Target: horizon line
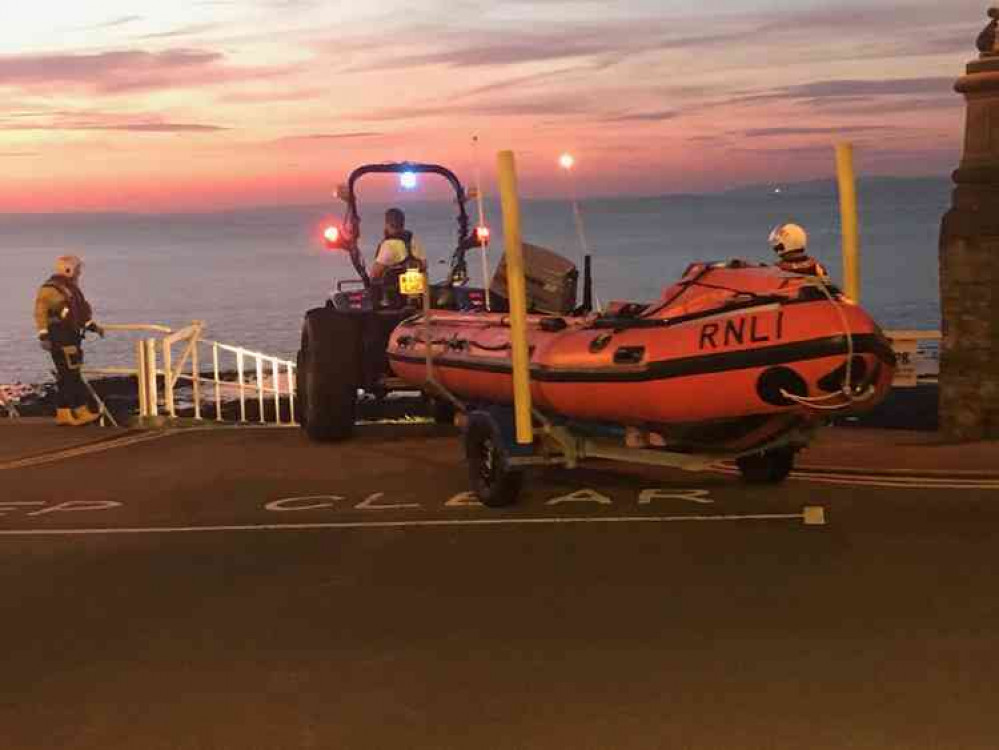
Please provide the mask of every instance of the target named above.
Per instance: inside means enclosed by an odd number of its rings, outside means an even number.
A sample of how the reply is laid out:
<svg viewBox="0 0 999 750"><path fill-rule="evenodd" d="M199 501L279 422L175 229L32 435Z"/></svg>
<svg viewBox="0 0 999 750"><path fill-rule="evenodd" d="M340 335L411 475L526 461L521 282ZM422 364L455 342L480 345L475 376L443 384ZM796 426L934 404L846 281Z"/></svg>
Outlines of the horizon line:
<svg viewBox="0 0 999 750"><path fill-rule="evenodd" d="M340 206L341 201L334 199L327 203L288 203L254 204L224 206L206 209L130 210L38 211L0 212L0 217L57 216L124 216L128 217L186 215L212 215L270 210L314 209ZM786 182L753 182L712 191L645 194L599 194L580 197L578 202L671 199L689 197L716 197L738 192L760 189L781 190L797 187L836 184L837 177L826 177ZM873 174L856 177L858 185L867 182L892 180L906 182L937 180L951 182L953 178L948 174L905 175ZM569 201L567 197L522 197L522 201L536 203ZM368 200L370 204L391 203L391 200ZM432 203L437 201L429 199L424 201L408 201L412 203ZM499 200L497 195L485 200Z"/></svg>

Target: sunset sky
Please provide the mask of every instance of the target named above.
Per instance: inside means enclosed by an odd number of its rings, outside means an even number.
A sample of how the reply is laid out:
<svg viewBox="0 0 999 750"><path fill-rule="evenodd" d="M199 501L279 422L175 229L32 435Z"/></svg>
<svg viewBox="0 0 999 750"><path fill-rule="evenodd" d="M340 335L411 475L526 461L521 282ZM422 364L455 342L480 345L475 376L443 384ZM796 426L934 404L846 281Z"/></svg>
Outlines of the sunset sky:
<svg viewBox="0 0 999 750"><path fill-rule="evenodd" d="M0 212L45 211L211 209L231 206L323 202L350 168L366 161L433 160L451 165L469 182L474 166L472 135L480 136L480 161L488 178L497 148L515 149L527 195L552 195L561 189L556 160L563 149L577 154L579 190L588 195L716 190L754 182L778 183L832 175L832 142L854 140L863 174L944 175L957 165L964 107L951 85L974 54L974 39L986 21L982 0L833 1L803 0L731 0L717 5L680 0L508 0L500 3L475 0L126 0L13 0L5 4L0 31Z"/></svg>

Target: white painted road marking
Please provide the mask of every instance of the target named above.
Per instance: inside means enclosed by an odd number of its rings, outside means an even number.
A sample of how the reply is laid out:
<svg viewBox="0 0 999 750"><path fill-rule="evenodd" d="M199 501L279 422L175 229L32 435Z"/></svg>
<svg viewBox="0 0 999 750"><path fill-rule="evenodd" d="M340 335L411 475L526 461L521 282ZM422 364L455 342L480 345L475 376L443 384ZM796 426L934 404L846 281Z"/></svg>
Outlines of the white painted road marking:
<svg viewBox="0 0 999 750"><path fill-rule="evenodd" d="M656 500L663 500L676 499L683 500L699 504L713 504L714 500L710 496L710 491L705 489L669 490L647 489L640 492L638 502L639 505L647 505Z"/></svg>
<svg viewBox="0 0 999 750"><path fill-rule="evenodd" d="M112 501L69 501L48 505L43 501L6 501L0 503L0 516L5 516L18 511L24 511L24 515L28 517L40 516L56 512L71 512L105 510L122 506L122 502ZM44 506L38 510L28 511L39 506Z"/></svg>
<svg viewBox="0 0 999 750"><path fill-rule="evenodd" d="M366 510L379 510L408 509L421 508L422 506L418 503L409 503L383 504L379 502L384 497L385 493L381 492L377 492L370 495L360 503L355 506L355 509Z"/></svg>
<svg viewBox="0 0 999 750"><path fill-rule="evenodd" d="M116 501L66 501L55 505L46 507L36 511L26 514L30 517L45 515L49 513L106 510L117 507L121 507L123 503Z"/></svg>
<svg viewBox="0 0 999 750"><path fill-rule="evenodd" d="M869 474L843 474L810 472L792 472L788 479L798 481L850 486L861 486L902 489L907 488L969 490L999 490L999 480L964 478L944 479L937 477L928 477ZM739 470L727 467L717 467L712 470L732 476L739 476Z"/></svg>
<svg viewBox="0 0 999 750"><path fill-rule="evenodd" d="M133 527L117 528L0 530L0 536L75 536L98 535L172 534L181 533L249 531L281 531L420 528L447 527L602 524L765 521L796 520L807 524L810 518L814 518L814 511L807 510L799 513L772 514L651 516L516 518L416 520L406 521L369 521L313 523L266 524L166 527Z"/></svg>
<svg viewBox="0 0 999 750"><path fill-rule="evenodd" d="M332 509L348 499L344 496L329 494L283 498L267 502L263 509L272 512L287 512ZM710 489L644 489L638 493L638 505L645 505L664 500L679 500L708 506L715 502L710 496ZM595 503L602 506L615 505L613 499L590 488L583 488L567 494L549 499L544 504L549 507L569 503ZM419 503L387 503L383 501L387 493L377 492L369 495L352 509L361 510L422 509L423 505ZM454 495L442 505L447 508L467 508L486 509L474 493L466 491Z"/></svg>
<svg viewBox="0 0 999 750"><path fill-rule="evenodd" d="M24 508L45 505L45 501L6 501L4 502L0 502L0 516L6 515L11 511L20 510Z"/></svg>
<svg viewBox="0 0 999 750"><path fill-rule="evenodd" d="M266 504L265 509L269 511L279 512L313 510L335 507L337 502L345 500L343 496L329 495L319 495L317 496L296 497L276 500Z"/></svg>
<svg viewBox="0 0 999 750"><path fill-rule="evenodd" d="M167 430L159 432L151 432L128 436L45 454L37 456L0 463L0 471L31 467L53 463L76 457L84 456L130 446L145 442L160 439L176 433L174 431Z"/></svg>
<svg viewBox="0 0 999 750"><path fill-rule="evenodd" d="M550 499L545 504L549 506L572 502L586 502L595 503L603 505L612 505L613 501L608 497L591 489L584 488L565 495Z"/></svg>

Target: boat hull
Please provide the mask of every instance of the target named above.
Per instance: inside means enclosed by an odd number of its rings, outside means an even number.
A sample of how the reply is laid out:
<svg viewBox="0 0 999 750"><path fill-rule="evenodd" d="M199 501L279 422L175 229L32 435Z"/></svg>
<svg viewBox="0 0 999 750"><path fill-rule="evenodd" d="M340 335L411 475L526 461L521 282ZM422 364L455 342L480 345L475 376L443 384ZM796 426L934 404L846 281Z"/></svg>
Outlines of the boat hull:
<svg viewBox="0 0 999 750"><path fill-rule="evenodd" d="M678 431L714 423L740 424L751 418L783 417L785 422L814 421L870 409L887 395L895 369L891 348L873 320L859 306L847 303L832 304L826 299L791 300L698 313L674 320L528 317L532 399L536 409L567 418ZM486 313L466 314L434 311L429 322L421 316L404 322L393 332L387 353L396 375L417 386L427 386L426 340L432 341L433 378L463 400L510 404L513 398L509 319L506 315ZM864 397L845 396L843 385ZM849 361L850 383L844 382Z"/></svg>

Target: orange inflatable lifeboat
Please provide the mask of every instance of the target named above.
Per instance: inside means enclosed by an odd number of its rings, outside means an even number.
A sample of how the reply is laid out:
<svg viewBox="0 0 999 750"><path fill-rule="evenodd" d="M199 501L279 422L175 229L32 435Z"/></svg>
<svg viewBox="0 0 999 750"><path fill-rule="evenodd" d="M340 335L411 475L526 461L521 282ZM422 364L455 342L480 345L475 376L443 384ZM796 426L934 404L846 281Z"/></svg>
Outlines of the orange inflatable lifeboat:
<svg viewBox="0 0 999 750"><path fill-rule="evenodd" d="M661 437L665 446L691 450L726 452L749 450L803 424L869 409L888 395L896 363L889 343L871 316L837 290L812 278L786 273L774 267L733 262L695 264L653 304L613 303L600 313L581 316L528 315L532 399L539 412L564 419L645 429ZM393 331L387 351L392 368L401 379L428 390L427 344L429 334L433 379L463 403L509 404L513 399L509 317L506 313L433 311L429 321L420 314L404 321Z"/></svg>

